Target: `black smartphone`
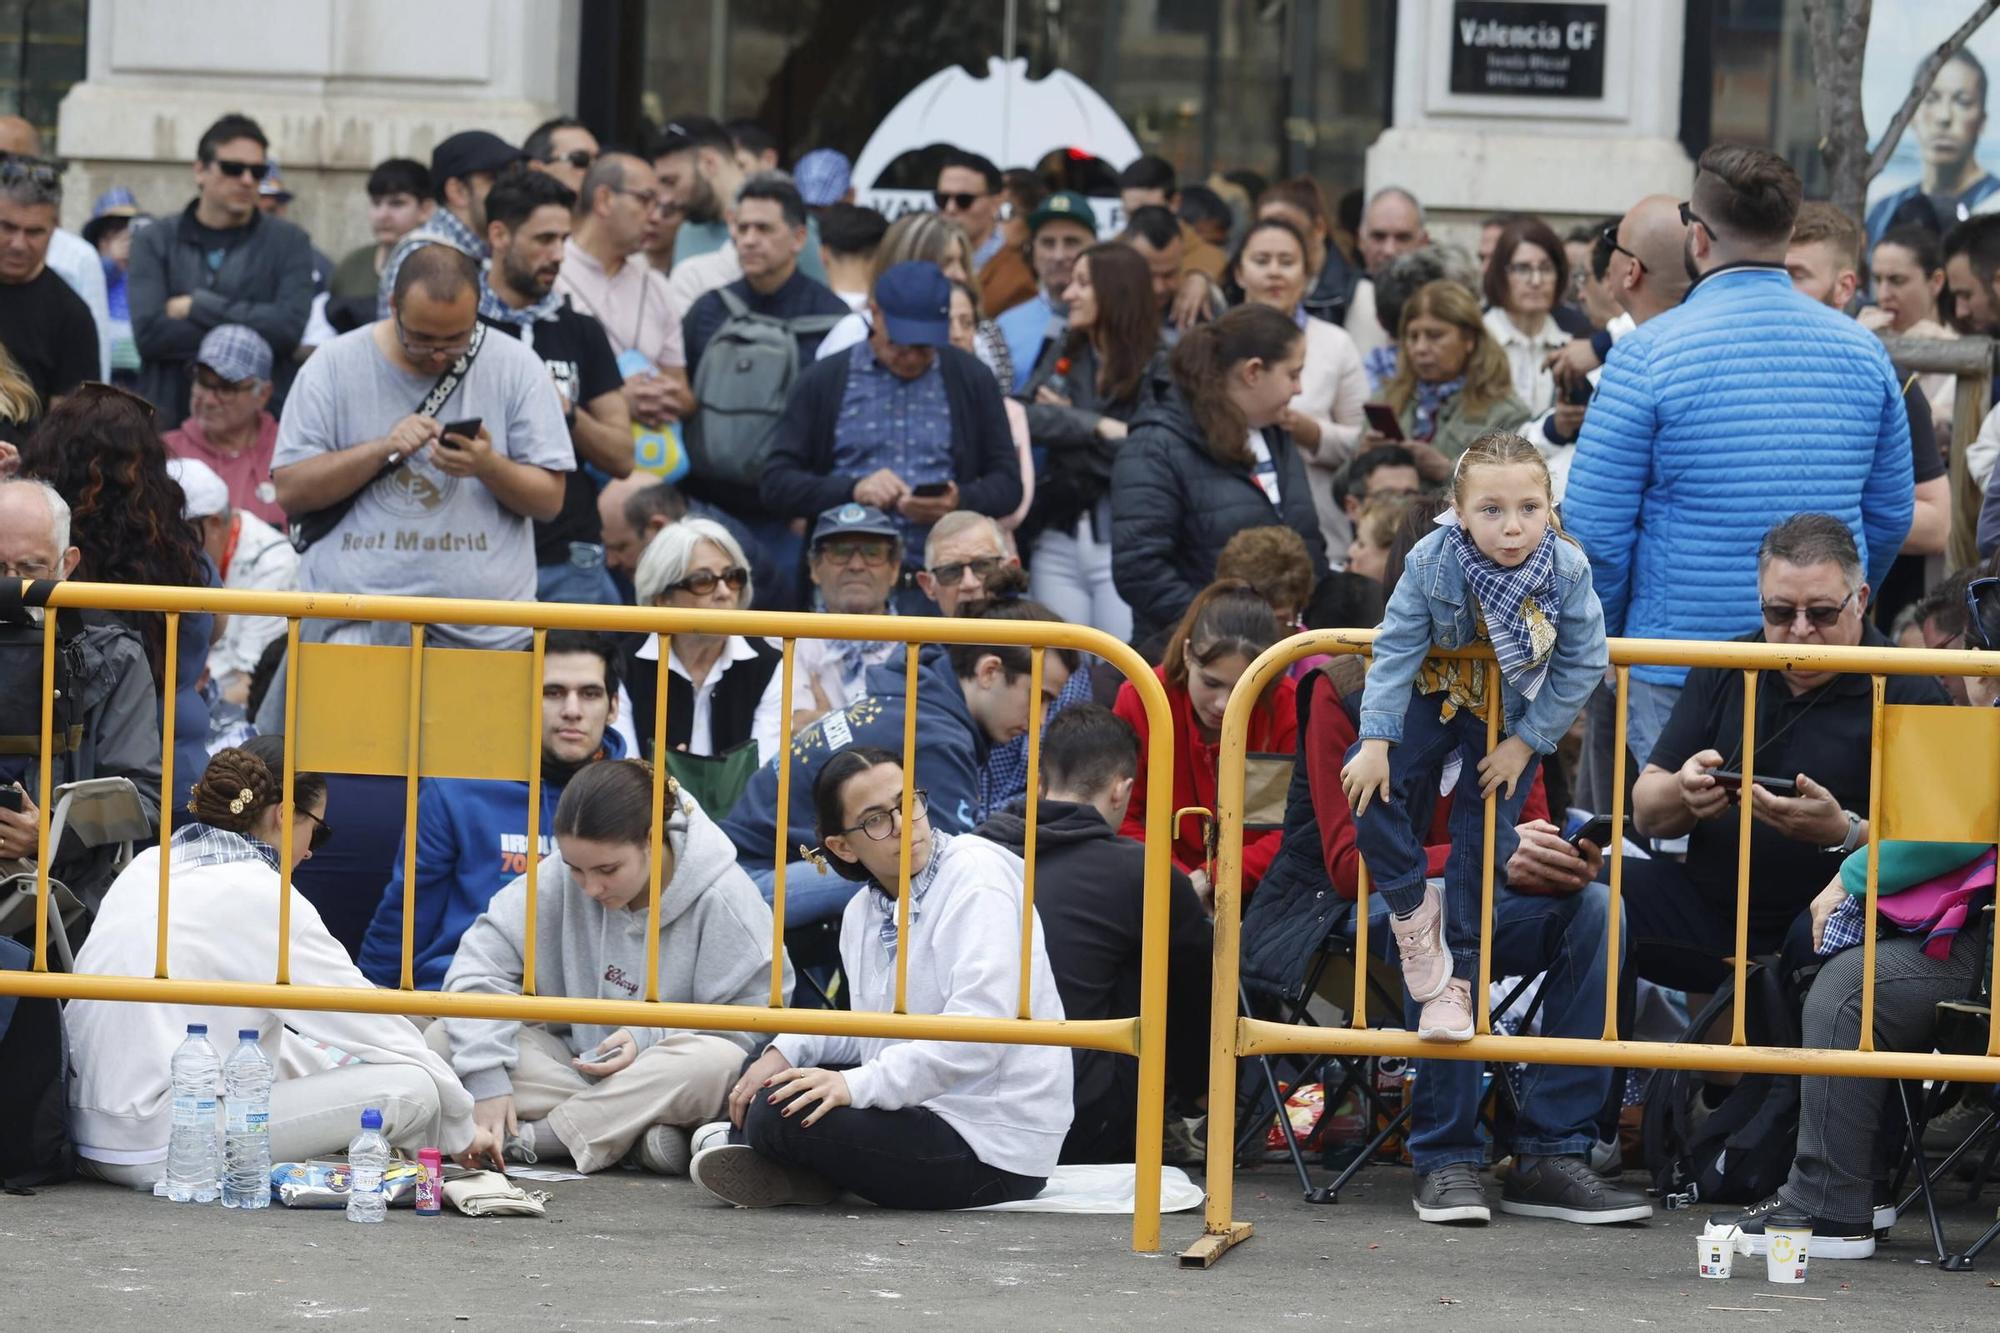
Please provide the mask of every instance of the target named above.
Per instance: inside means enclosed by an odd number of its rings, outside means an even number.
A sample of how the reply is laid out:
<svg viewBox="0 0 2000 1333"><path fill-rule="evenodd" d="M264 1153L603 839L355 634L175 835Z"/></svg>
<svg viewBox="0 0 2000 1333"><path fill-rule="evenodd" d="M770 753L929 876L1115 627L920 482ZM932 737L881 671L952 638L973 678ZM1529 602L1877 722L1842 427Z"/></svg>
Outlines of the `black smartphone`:
<svg viewBox="0 0 2000 1333"><path fill-rule="evenodd" d="M1599 814L1591 817L1578 830L1564 838L1573 848L1577 848L1579 843L1587 840L1601 850L1608 850L1612 839L1614 826L1610 815ZM1628 814L1626 821L1629 828L1630 818Z"/></svg>
<svg viewBox="0 0 2000 1333"><path fill-rule="evenodd" d="M1372 429L1391 440L1401 441L1406 438L1395 412L1387 404L1370 402L1364 405L1364 413Z"/></svg>
<svg viewBox="0 0 2000 1333"><path fill-rule="evenodd" d="M16 813L22 812L24 808L25 793L16 785L11 784L0 788L0 808Z"/></svg>
<svg viewBox="0 0 2000 1333"><path fill-rule="evenodd" d="M470 418L443 424L440 440L447 447L456 447L443 440L442 436L457 436L467 439L475 438L482 427L483 418Z"/></svg>
<svg viewBox="0 0 2000 1333"><path fill-rule="evenodd" d="M1587 406L1591 400L1594 393L1594 387L1587 378L1580 378L1564 392L1564 402L1576 406Z"/></svg>
<svg viewBox="0 0 2000 1333"><path fill-rule="evenodd" d="M919 498L937 498L946 495L950 489L951 483L947 482L924 483L913 488L912 495Z"/></svg>
<svg viewBox="0 0 2000 1333"><path fill-rule="evenodd" d="M1755 785L1761 786L1774 795L1790 797L1797 795L1795 780L1755 775L1749 780ZM1720 787L1740 795L1745 776L1738 770L1715 769L1708 771Z"/></svg>

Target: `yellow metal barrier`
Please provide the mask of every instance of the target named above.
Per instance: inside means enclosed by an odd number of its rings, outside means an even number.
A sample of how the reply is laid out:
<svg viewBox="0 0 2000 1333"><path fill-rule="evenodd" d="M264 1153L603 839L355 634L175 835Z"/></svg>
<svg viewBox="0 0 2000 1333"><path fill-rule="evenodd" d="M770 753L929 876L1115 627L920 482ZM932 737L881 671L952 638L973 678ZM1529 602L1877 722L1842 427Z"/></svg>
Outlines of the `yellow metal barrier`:
<svg viewBox="0 0 2000 1333"><path fill-rule="evenodd" d="M1366 963L1356 966L1349 1028L1291 1025L1241 1016L1238 1003L1243 829L1248 721L1264 690L1294 661L1322 654L1367 654L1375 637L1374 630L1337 630L1298 635L1266 650L1245 672L1229 701L1221 731L1216 819L1218 828L1208 1132L1208 1202L1203 1235L1180 1256L1184 1267L1208 1267L1253 1230L1232 1215L1239 1057L1278 1054L1376 1056L2000 1082L2000 1025L1991 1025L1985 1056L1874 1050L1875 934L1867 932L1858 1051L1761 1047L1746 1045L1744 1005L1736 1005L1728 1046L1629 1041L1616 1038L1623 845L1607 848L1610 902L1603 1039L1493 1035L1485 998L1491 970L1496 794L1485 799L1479 983L1475 990L1476 1034L1468 1043L1426 1043L1410 1032L1366 1029ZM1618 688L1611 812L1614 828L1624 828L1628 684L1632 664L1739 669L1746 686L1741 754L1756 754L1756 683L1760 671L1799 668L1871 675L1873 683L1866 916L1875 916L1879 844L1884 838L2000 842L2000 711L1884 705L1888 675L2000 676L2000 653L1615 639L1609 645ZM1742 801L1733 969L1736 994L1742 995L1747 964L1751 802ZM1368 876L1363 866L1354 910L1356 959L1368 958ZM1492 659L1491 650L1439 652L1438 657ZM1499 741L1500 709L1490 709L1488 748ZM1965 782L1968 763L1985 765L1981 780ZM1992 985L2000 995L2000 952L1996 950ZM1936 771L1940 753L1952 758L1948 771Z"/></svg>
<svg viewBox="0 0 2000 1333"><path fill-rule="evenodd" d="M915 744L917 661L921 644L1027 646L1031 664L1028 793L1037 791L1044 652L1068 648L1105 659L1134 683L1156 738L1173 734L1168 702L1155 672L1131 648L1097 629L1054 622L747 612L141 587L65 582L54 587L48 607L164 613L167 622L162 791L173 789L174 677L181 617L202 612L285 617L289 650L284 798L289 808L298 770L405 776L406 821L414 831L421 775L525 781L529 786L523 995L418 992L412 979L416 838L406 838L402 974L398 989L299 987L288 980L292 820L282 821L280 934L275 978L269 983L186 981L168 976L168 858L162 857L154 977L70 975L47 970L52 714L44 698L39 769L40 844L33 971L0 971L0 993L73 999L305 1009L571 1023L1049 1045L1127 1054L1139 1060L1134 1250L1159 1249L1172 745L1154 745L1149 756L1140 1013L1130 1018L1071 1022L1029 1018L1029 951L1032 947L1035 820L1027 821L1019 1015L1009 1018L907 1013L908 948L898 948L894 1013L785 1008L782 980L790 764L779 765L770 1004L762 1007L660 1003L658 948L663 832L653 827L646 991L643 1001L534 995L541 771L540 668L549 628L660 634L654 749L666 752L669 636L678 633L782 637L785 716L780 755L791 750L794 643L799 637L907 643L902 844L898 936L908 935L909 813L922 761ZM529 654L426 648L425 625L516 626L534 632ZM300 642L302 619L409 623L409 648ZM44 682L55 680L56 616L44 620ZM655 808L663 808L664 763L654 765ZM175 812L162 800L160 841L169 838ZM504 706L524 693L525 707Z"/></svg>

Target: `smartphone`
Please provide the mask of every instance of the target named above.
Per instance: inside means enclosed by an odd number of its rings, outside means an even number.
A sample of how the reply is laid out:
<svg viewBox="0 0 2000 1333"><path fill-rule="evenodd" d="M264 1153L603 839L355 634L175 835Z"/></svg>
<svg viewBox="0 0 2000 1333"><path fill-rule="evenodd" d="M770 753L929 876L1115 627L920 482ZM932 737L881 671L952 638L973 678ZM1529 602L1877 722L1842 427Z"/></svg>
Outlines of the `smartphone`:
<svg viewBox="0 0 2000 1333"><path fill-rule="evenodd" d="M1751 783L1761 786L1774 795L1791 797L1797 795L1795 780L1757 775L1752 775ZM1723 769L1709 770L1709 775L1715 779L1718 786L1740 795L1744 780L1743 774L1739 771Z"/></svg>
<svg viewBox="0 0 2000 1333"><path fill-rule="evenodd" d="M1565 403L1576 406L1588 406L1594 393L1594 387L1587 378L1580 378L1564 392Z"/></svg>
<svg viewBox="0 0 2000 1333"><path fill-rule="evenodd" d="M1364 407L1364 412L1371 427L1378 433L1392 440L1401 441L1406 438L1394 410L1384 403L1366 403Z"/></svg>
<svg viewBox="0 0 2000 1333"><path fill-rule="evenodd" d="M11 784L5 787L0 787L0 808L16 813L22 812L24 808L25 792L17 785Z"/></svg>
<svg viewBox="0 0 2000 1333"><path fill-rule="evenodd" d="M475 438L482 427L483 418L470 418L443 424L440 440L447 447L457 447L444 440L442 436L457 436L467 439Z"/></svg>
<svg viewBox="0 0 2000 1333"><path fill-rule="evenodd" d="M1586 840L1602 850L1607 850L1612 840L1614 826L1611 816L1600 814L1590 818L1574 833L1566 837L1565 841L1573 848L1577 848L1579 843ZM1628 814L1626 821L1629 828L1630 818Z"/></svg>
<svg viewBox="0 0 2000 1333"><path fill-rule="evenodd" d="M951 483L947 482L924 483L913 488L912 495L919 498L935 498L944 496L948 493Z"/></svg>
<svg viewBox="0 0 2000 1333"><path fill-rule="evenodd" d="M615 1057L619 1052L626 1048L621 1044L608 1050L600 1048L576 1057L577 1063L584 1065L596 1065L604 1063Z"/></svg>

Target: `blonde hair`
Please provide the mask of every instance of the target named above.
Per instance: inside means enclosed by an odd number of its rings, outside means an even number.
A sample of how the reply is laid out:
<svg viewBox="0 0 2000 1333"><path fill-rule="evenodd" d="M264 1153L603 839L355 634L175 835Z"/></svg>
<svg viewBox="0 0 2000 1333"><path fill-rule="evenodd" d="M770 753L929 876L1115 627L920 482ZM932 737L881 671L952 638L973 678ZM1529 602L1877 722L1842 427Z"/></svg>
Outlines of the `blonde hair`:
<svg viewBox="0 0 2000 1333"><path fill-rule="evenodd" d="M907 213L890 225L875 253L872 263L870 289L894 265L905 262L929 262L942 267L955 252L966 272L968 292L972 300L975 322L983 323L985 319L969 238L961 225L933 211Z"/></svg>
<svg viewBox="0 0 2000 1333"><path fill-rule="evenodd" d="M1462 330L1472 343L1463 373L1464 385L1458 396L1467 412L1477 416L1513 395L1512 372L1506 355L1487 331L1476 297L1464 286L1449 280L1436 280L1421 286L1406 302L1401 313L1398 332L1399 345L1407 336L1411 321L1419 317L1437 318ZM1384 389L1383 397L1399 415L1415 400L1418 382L1413 362L1406 350L1400 355L1397 373Z"/></svg>
<svg viewBox="0 0 2000 1333"><path fill-rule="evenodd" d="M31 382L5 347L0 344L0 420L23 425L40 415L42 404Z"/></svg>
<svg viewBox="0 0 2000 1333"><path fill-rule="evenodd" d="M1364 502L1353 524L1355 539L1379 550L1387 551L1400 531L1411 508L1409 501L1402 497L1390 496L1377 496Z"/></svg>
<svg viewBox="0 0 2000 1333"><path fill-rule="evenodd" d="M1492 431L1477 437L1457 460L1450 483L1451 500L1454 508L1463 506L1467 475L1476 467L1528 466L1538 475L1549 502L1549 522L1558 535L1574 542L1562 528L1554 501L1552 477L1545 460L1534 445L1518 434L1507 431Z"/></svg>

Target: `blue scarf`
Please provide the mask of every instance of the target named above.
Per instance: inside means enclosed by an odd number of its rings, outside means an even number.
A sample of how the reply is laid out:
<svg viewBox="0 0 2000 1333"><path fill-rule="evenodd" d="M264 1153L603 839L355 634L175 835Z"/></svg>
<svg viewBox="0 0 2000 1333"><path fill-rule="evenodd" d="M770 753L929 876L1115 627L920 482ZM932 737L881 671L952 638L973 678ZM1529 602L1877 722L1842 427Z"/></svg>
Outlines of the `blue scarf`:
<svg viewBox="0 0 2000 1333"><path fill-rule="evenodd" d="M533 324L555 319L565 299L562 293L554 290L537 302L526 307L517 309L509 305L494 292L490 284L491 261L487 261L480 283L478 313L481 318L502 326L514 326L524 330Z"/></svg>
<svg viewBox="0 0 2000 1333"><path fill-rule="evenodd" d="M1553 527L1547 529L1537 547L1521 565L1507 569L1481 552L1470 534L1462 526L1450 526L1448 542L1478 601L1504 679L1526 698L1533 699L1546 679L1558 637L1559 603L1555 583L1554 543L1559 539Z"/></svg>
<svg viewBox="0 0 2000 1333"><path fill-rule="evenodd" d="M1442 383L1417 382L1411 437L1427 443L1434 438L1438 416L1464 387L1463 375Z"/></svg>
<svg viewBox="0 0 2000 1333"><path fill-rule="evenodd" d="M918 919L924 899L941 866L945 849L952 837L934 827L929 860L922 871L912 876L910 884L910 921L913 928ZM896 955L898 931L898 916L896 900L892 891L878 887L877 891L886 901L886 917L878 928L878 933L892 962Z"/></svg>

